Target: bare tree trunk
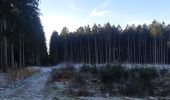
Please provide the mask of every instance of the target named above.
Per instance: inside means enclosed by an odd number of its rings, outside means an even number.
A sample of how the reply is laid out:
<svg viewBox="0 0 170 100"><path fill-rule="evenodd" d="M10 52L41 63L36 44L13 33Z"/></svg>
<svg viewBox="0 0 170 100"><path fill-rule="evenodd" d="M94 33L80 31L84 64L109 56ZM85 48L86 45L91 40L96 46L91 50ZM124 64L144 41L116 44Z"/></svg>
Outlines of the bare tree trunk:
<svg viewBox="0 0 170 100"><path fill-rule="evenodd" d="M157 61L157 52L156 48L157 50L156 45L156 37L154 40L154 48L155 52L154 56L155 54L154 62L156 65Z"/></svg>
<svg viewBox="0 0 170 100"><path fill-rule="evenodd" d="M72 40L71 43L71 47L70 54L71 52L70 59L73 64L73 51ZM57 53L57 55L58 55L58 54Z"/></svg>
<svg viewBox="0 0 170 100"><path fill-rule="evenodd" d="M97 62L101 63L102 62L101 57L103 57L102 54L102 48L101 43L99 38L98 52L99 53L98 56L99 60L98 58L99 61Z"/></svg>
<svg viewBox="0 0 170 100"><path fill-rule="evenodd" d="M21 37L22 39L22 34L20 32L20 36L19 40L20 38L19 43L20 46L19 47L19 67L21 70L22 66L22 42Z"/></svg>
<svg viewBox="0 0 170 100"><path fill-rule="evenodd" d="M15 69L15 65L14 62L15 64L14 55L14 48L12 44L11 46L11 65L12 69Z"/></svg>
<svg viewBox="0 0 170 100"><path fill-rule="evenodd" d="M128 44L127 57L127 62L130 63L130 48L129 39L129 35L128 37Z"/></svg>
<svg viewBox="0 0 170 100"><path fill-rule="evenodd" d="M107 41L106 39L105 49L105 53L106 63L108 63L108 58L107 45Z"/></svg>
<svg viewBox="0 0 170 100"><path fill-rule="evenodd" d="M22 45L22 65L24 68L25 64L25 51L24 46L25 48L24 41L24 35L22 35L22 42L23 40Z"/></svg>
<svg viewBox="0 0 170 100"><path fill-rule="evenodd" d="M134 52L133 50L134 60L133 62L136 63L137 62L136 59L136 51L135 40L133 36L133 46L134 44L133 48Z"/></svg>
<svg viewBox="0 0 170 100"><path fill-rule="evenodd" d="M2 47L0 47L1 53L0 57L1 59L1 63L0 61L1 67L2 69L3 67L3 49L4 51L3 46L3 39L1 37L1 42L0 46Z"/></svg>
<svg viewBox="0 0 170 100"><path fill-rule="evenodd" d="M68 59L68 57L67 46L67 39L66 41L66 63Z"/></svg>
<svg viewBox="0 0 170 100"><path fill-rule="evenodd" d="M166 64L166 44L162 44L164 45L164 64ZM167 55L168 55L168 54L167 53Z"/></svg>
<svg viewBox="0 0 170 100"><path fill-rule="evenodd" d="M111 43L109 38L109 63L111 63Z"/></svg>
<svg viewBox="0 0 170 100"><path fill-rule="evenodd" d="M67 54L67 50L66 43L66 39L64 39L64 61L66 64Z"/></svg>
<svg viewBox="0 0 170 100"><path fill-rule="evenodd" d="M100 63L103 63L104 61L104 53L103 55L104 50L103 46L103 42L99 43L101 44L100 47L101 50L100 55Z"/></svg>
<svg viewBox="0 0 170 100"><path fill-rule="evenodd" d="M40 57L38 52L36 50L36 66L39 66L40 64Z"/></svg>
<svg viewBox="0 0 170 100"><path fill-rule="evenodd" d="M114 38L113 49L112 48L113 56L113 61L117 60L116 59L116 52L115 54L116 50L115 44L115 40Z"/></svg>
<svg viewBox="0 0 170 100"><path fill-rule="evenodd" d="M157 63L161 64L162 63L161 56L161 44L159 39L158 38L158 42L157 45L158 43L157 50Z"/></svg>
<svg viewBox="0 0 170 100"><path fill-rule="evenodd" d="M8 46L6 37L4 37L4 71L2 72L7 72L8 66L8 53L7 50L8 52L7 46Z"/></svg>
<svg viewBox="0 0 170 100"><path fill-rule="evenodd" d="M153 51L153 57L152 55L153 60L153 64L155 64L155 39L152 41L154 41L153 45L152 43L153 47L152 51L153 49L152 53Z"/></svg>
<svg viewBox="0 0 170 100"><path fill-rule="evenodd" d="M90 48L89 37L88 39L88 59L89 57L88 61L89 59L89 65L91 62L91 53Z"/></svg>
<svg viewBox="0 0 170 100"><path fill-rule="evenodd" d="M2 41L3 43L2 38L2 31L3 27L2 29L3 22L1 21L3 21L1 17L0 20L0 68L4 67L3 66L3 46Z"/></svg>
<svg viewBox="0 0 170 100"><path fill-rule="evenodd" d="M96 60L96 64L98 64L98 54L97 45L97 41L95 37L95 52L96 58L95 56Z"/></svg>
<svg viewBox="0 0 170 100"><path fill-rule="evenodd" d="M77 64L77 56L76 43L76 38L74 41L74 51L75 49L74 53L75 61Z"/></svg>
<svg viewBox="0 0 170 100"><path fill-rule="evenodd" d="M169 54L169 49L167 45L166 48L166 52L167 50L166 55L166 63L169 63L169 58L168 60Z"/></svg>
<svg viewBox="0 0 170 100"><path fill-rule="evenodd" d="M139 44L139 56L138 54L139 58L138 57L139 60L139 65L141 62L141 37L140 35Z"/></svg>
<svg viewBox="0 0 170 100"><path fill-rule="evenodd" d="M19 40L19 78L22 79L22 77L21 70L23 66L22 65L22 33L20 33Z"/></svg>
<svg viewBox="0 0 170 100"><path fill-rule="evenodd" d="M120 41L120 37L119 35L119 39L118 43L119 41L118 45L119 43L118 47L119 45L118 50L118 62L120 65L121 61L121 48Z"/></svg>
<svg viewBox="0 0 170 100"><path fill-rule="evenodd" d="M35 60L34 53L33 51L32 58L32 64L34 65L35 64Z"/></svg>
<svg viewBox="0 0 170 100"><path fill-rule="evenodd" d="M146 38L145 40L145 45L144 50L145 48L144 53L144 63L148 62L147 61L146 51L147 49L146 50L147 45L146 44Z"/></svg>

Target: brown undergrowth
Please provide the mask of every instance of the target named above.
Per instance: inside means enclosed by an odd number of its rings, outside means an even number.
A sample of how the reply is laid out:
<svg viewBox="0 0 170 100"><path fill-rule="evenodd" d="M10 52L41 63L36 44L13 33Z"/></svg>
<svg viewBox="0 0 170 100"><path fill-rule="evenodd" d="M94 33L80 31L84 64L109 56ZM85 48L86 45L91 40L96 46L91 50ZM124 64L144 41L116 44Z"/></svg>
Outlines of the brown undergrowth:
<svg viewBox="0 0 170 100"><path fill-rule="evenodd" d="M8 69L7 73L6 74L7 83L11 85L16 81L18 80L22 80L27 78L31 76L40 71L40 69L39 68L29 67L27 68L23 68L15 70Z"/></svg>

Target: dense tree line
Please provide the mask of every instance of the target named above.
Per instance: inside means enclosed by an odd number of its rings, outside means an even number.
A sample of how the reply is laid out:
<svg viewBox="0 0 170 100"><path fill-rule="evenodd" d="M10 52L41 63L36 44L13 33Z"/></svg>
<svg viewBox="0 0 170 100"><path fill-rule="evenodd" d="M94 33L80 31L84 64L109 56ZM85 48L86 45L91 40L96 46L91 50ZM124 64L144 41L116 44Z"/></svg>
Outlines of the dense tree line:
<svg viewBox="0 0 170 100"><path fill-rule="evenodd" d="M162 64L166 64L170 63L170 25L167 25L163 22L161 23L155 20L151 23L153 24L147 25L145 24L136 26L134 25L129 26L129 25L123 30L120 25L116 26L112 26L108 23L103 26L94 24L91 29L91 27L87 26L83 27L79 27L76 31L77 32L69 32L67 28L65 26L63 29L60 35L55 31L52 34L50 44L50 58L51 64L56 64L62 62L85 63L148 63L155 64L157 63Z"/></svg>
<svg viewBox="0 0 170 100"><path fill-rule="evenodd" d="M36 65L45 64L46 62L47 55L44 32L39 16L40 14L38 6L39 2L39 0L0 0L0 69L4 70L2 71L7 73L7 69L10 68L14 69L21 68L28 65Z"/></svg>

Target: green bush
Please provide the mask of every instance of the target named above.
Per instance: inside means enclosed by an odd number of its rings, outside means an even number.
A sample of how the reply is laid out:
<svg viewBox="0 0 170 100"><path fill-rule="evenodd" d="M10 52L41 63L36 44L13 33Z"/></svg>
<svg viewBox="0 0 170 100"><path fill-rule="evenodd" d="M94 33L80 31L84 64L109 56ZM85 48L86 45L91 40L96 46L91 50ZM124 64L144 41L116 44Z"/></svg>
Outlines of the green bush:
<svg viewBox="0 0 170 100"><path fill-rule="evenodd" d="M159 73L162 77L163 76L167 73L168 73L168 69L164 68L160 70Z"/></svg>
<svg viewBox="0 0 170 100"><path fill-rule="evenodd" d="M91 72L93 74L97 74L98 73L98 69L96 65L94 66L84 65L80 68L80 72Z"/></svg>
<svg viewBox="0 0 170 100"><path fill-rule="evenodd" d="M150 81L156 78L157 76L158 78L158 73L155 68L140 68L139 71L140 79L147 81Z"/></svg>
<svg viewBox="0 0 170 100"><path fill-rule="evenodd" d="M120 79L127 78L125 76L129 77L128 76L128 75L126 71L123 67L114 65L107 65L106 67L102 67L99 69L99 73L101 81L104 82L111 82L111 83L115 81L120 81Z"/></svg>
<svg viewBox="0 0 170 100"><path fill-rule="evenodd" d="M123 90L123 94L132 96L135 95L139 96L154 95L154 93L155 85L153 81L159 76L158 73L155 68L135 68L133 69L129 69L128 74L129 72L129 80L128 78L129 82L125 85L125 88ZM137 91L139 92L136 92Z"/></svg>
<svg viewBox="0 0 170 100"><path fill-rule="evenodd" d="M77 83L81 85L84 85L85 83L85 82L84 78L81 73L77 72L76 71L74 78L75 83Z"/></svg>
<svg viewBox="0 0 170 100"><path fill-rule="evenodd" d="M91 70L90 66L88 65L84 65L80 68L80 72L87 72Z"/></svg>
<svg viewBox="0 0 170 100"><path fill-rule="evenodd" d="M54 68L52 72L51 72L49 81L51 82L65 80L73 79L75 75L75 69L72 67L64 67L66 68L55 69Z"/></svg>
<svg viewBox="0 0 170 100"><path fill-rule="evenodd" d="M118 91L120 91L120 95L121 94L129 96L139 96L154 95L154 91L156 86L155 87L154 81L157 77L158 79L159 74L155 68L136 68L138 67L131 69L125 69L125 67L113 65L108 65L105 67L101 67L99 70L100 74L100 80L105 83L109 83L113 85L115 85L114 84L119 86ZM111 88L114 90L112 87L114 87L115 86L111 86L109 89ZM102 88L101 90L103 90Z"/></svg>

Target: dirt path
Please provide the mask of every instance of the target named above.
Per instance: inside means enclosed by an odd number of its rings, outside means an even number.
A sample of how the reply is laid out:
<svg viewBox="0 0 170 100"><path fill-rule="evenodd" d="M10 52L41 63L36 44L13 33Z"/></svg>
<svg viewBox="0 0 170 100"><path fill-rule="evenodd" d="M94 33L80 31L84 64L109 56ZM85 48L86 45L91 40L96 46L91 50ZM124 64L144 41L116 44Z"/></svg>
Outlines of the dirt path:
<svg viewBox="0 0 170 100"><path fill-rule="evenodd" d="M4 92L7 92L5 93L4 93L3 97L0 97L1 98L0 100L46 100L48 99L44 99L46 94L46 83L51 71L52 71L52 68L41 68L41 71L35 75L32 76L28 78L23 81L21 86L17 87L18 88L4 90Z"/></svg>

